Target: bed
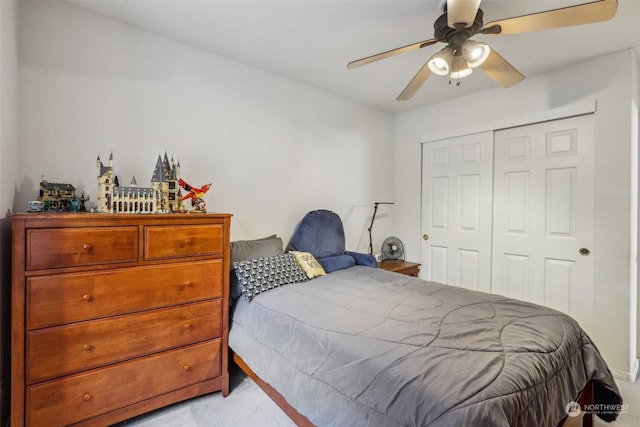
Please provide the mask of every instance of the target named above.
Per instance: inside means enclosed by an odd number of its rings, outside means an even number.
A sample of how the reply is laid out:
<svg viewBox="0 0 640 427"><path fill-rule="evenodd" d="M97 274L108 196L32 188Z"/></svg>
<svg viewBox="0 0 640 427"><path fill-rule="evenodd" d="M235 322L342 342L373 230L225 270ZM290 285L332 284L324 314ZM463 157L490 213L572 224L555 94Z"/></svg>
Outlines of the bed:
<svg viewBox="0 0 640 427"><path fill-rule="evenodd" d="M303 282L287 284L256 295L251 300L235 295L229 334L229 345L238 364L262 385L299 425L338 426L556 426L565 419L573 401L588 394L589 411L608 421L615 419L622 403L622 398L607 366L593 343L572 318L551 309L497 295L480 293L373 268L355 265Z"/></svg>

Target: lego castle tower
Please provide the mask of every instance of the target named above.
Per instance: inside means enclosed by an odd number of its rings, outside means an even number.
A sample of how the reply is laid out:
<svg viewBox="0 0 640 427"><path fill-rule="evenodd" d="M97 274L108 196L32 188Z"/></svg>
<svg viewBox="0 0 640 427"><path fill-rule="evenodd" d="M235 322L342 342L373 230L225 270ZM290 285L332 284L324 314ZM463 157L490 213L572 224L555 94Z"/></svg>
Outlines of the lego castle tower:
<svg viewBox="0 0 640 427"><path fill-rule="evenodd" d="M159 154L152 176L150 187L139 187L134 176L129 186L120 186L118 178L113 172L113 154L110 155L108 166L104 165L98 155L97 161L98 175L98 193L97 208L98 212L119 213L163 213L181 211L180 190L178 183L180 176L180 164L175 162L172 157L170 162L165 151L164 159Z"/></svg>

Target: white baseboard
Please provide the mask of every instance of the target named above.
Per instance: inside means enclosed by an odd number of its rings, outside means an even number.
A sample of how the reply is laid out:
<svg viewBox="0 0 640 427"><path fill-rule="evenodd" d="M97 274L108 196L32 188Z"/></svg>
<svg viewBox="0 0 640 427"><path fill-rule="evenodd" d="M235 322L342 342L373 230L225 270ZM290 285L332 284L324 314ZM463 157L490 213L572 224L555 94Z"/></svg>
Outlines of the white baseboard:
<svg viewBox="0 0 640 427"><path fill-rule="evenodd" d="M636 358L630 371L626 372L621 371L614 369L610 369L614 377L627 381L633 382L636 380L638 372L640 366L639 364L639 360Z"/></svg>

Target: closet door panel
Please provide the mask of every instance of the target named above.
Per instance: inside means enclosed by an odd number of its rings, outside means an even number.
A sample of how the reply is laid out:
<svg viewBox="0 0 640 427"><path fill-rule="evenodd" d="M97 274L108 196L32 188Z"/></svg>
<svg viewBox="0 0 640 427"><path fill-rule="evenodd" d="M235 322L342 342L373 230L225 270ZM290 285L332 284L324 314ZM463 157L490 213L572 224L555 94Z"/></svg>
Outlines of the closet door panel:
<svg viewBox="0 0 640 427"><path fill-rule="evenodd" d="M491 269L491 230L493 147L493 132L487 132L432 142L423 144L423 186L422 195L423 209L422 228L423 236L421 277L426 279L483 291L490 291Z"/></svg>
<svg viewBox="0 0 640 427"><path fill-rule="evenodd" d="M593 249L593 208L594 127L592 114L499 131L495 132L493 256L492 292L522 299L554 308L573 316L589 334L593 329L593 256L589 254Z"/></svg>

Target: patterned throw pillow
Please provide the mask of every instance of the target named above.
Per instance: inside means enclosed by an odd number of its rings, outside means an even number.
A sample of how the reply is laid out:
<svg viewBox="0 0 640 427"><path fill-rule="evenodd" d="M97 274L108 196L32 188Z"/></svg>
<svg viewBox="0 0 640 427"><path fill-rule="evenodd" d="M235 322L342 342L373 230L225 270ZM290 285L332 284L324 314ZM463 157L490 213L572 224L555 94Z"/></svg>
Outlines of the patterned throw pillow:
<svg viewBox="0 0 640 427"><path fill-rule="evenodd" d="M312 254L308 252L292 251L289 253L293 254L296 260L307 275L308 278L310 279L321 276L326 275L326 272L320 264Z"/></svg>
<svg viewBox="0 0 640 427"><path fill-rule="evenodd" d="M231 263L245 261L251 259L272 256L283 253L283 244L282 239L278 237L275 234L264 238L252 240L236 241L232 241L230 245L231 249ZM238 282L235 270L232 268L230 275L230 296L234 301L242 295L242 288Z"/></svg>
<svg viewBox="0 0 640 427"><path fill-rule="evenodd" d="M236 273L239 282L246 300L249 302L257 295L268 290L284 285L292 283L307 281L308 279L306 274L302 269L292 254L287 253L268 257L259 258L233 263Z"/></svg>

